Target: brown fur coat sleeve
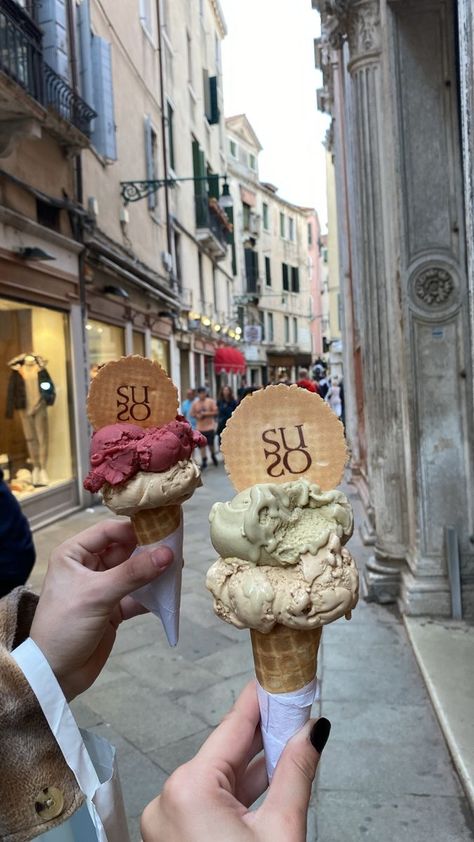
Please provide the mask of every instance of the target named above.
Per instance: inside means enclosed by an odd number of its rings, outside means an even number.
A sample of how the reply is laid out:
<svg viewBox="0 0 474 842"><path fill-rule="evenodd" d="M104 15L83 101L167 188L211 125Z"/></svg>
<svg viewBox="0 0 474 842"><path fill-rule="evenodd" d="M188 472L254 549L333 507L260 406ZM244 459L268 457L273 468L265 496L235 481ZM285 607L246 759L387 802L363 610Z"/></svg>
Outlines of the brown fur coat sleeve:
<svg viewBox="0 0 474 842"><path fill-rule="evenodd" d="M83 801L83 796L51 732L37 700L23 674L9 653L28 637L38 598L25 588L18 588L0 600L0 839L4 842L25 842L62 823L79 808ZM41 802L49 801L50 793L57 807L45 810ZM61 811L53 818L48 814L57 812L63 801Z"/></svg>

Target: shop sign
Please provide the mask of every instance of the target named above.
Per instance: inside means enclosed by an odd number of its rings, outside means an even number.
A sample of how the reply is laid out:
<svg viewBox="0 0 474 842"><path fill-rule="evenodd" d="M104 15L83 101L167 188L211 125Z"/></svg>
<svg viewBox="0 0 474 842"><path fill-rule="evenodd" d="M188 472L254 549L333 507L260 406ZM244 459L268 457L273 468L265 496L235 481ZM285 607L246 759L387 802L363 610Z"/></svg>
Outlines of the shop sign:
<svg viewBox="0 0 474 842"><path fill-rule="evenodd" d="M255 344L261 343L262 339L262 329L261 325L246 325L244 328L244 341L250 345Z"/></svg>

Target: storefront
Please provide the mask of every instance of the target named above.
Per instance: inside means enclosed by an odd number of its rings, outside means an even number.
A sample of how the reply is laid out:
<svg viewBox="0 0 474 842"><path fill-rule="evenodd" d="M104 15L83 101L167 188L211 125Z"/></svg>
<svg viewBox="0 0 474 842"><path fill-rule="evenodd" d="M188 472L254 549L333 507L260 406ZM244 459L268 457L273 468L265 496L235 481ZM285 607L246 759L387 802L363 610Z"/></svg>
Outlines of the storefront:
<svg viewBox="0 0 474 842"><path fill-rule="evenodd" d="M0 463L6 482L19 501L33 528L48 522L78 507L81 502L77 468L76 413L74 397L76 377L72 337L80 321L80 309L77 302L77 277L64 269L77 267L77 251L73 243L68 253L47 242L52 264L40 262L36 264L18 258L15 251L2 250L0 257ZM6 236L15 237L10 228Z"/></svg>

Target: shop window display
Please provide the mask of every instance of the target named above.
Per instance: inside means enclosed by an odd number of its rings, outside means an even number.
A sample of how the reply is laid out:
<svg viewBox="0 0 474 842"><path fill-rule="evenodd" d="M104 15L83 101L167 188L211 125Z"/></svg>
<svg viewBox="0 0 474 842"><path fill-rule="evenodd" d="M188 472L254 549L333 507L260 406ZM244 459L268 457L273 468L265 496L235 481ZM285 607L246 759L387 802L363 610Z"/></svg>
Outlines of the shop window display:
<svg viewBox="0 0 474 842"><path fill-rule="evenodd" d="M98 369L101 365L113 360L117 359L124 355L125 351L125 337L124 328L95 320L89 319L86 324L86 330L90 370L90 376L92 380L96 374Z"/></svg>
<svg viewBox="0 0 474 842"><path fill-rule="evenodd" d="M133 353L141 356L145 356L145 336L143 333L134 330L132 334L133 348Z"/></svg>
<svg viewBox="0 0 474 842"><path fill-rule="evenodd" d="M151 359L159 363L162 368L169 374L170 365L169 362L169 345L168 341L160 339L156 337L152 337L151 342Z"/></svg>
<svg viewBox="0 0 474 842"><path fill-rule="evenodd" d="M4 471L4 477L17 497L22 500L70 480L73 476L68 378L69 362L66 315L49 309L0 299L0 404L3 408L0 423L0 466Z"/></svg>

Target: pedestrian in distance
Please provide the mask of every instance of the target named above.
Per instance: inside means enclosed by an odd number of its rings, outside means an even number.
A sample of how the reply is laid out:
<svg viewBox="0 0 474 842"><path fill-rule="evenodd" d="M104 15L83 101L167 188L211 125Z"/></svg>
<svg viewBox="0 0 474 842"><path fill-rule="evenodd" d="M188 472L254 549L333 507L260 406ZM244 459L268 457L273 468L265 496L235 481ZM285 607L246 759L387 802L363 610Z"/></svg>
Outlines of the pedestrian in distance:
<svg viewBox="0 0 474 842"><path fill-rule="evenodd" d="M299 368L299 378L297 382L297 386L305 389L313 393L317 393L318 391L317 385L309 377L309 372L307 368Z"/></svg>
<svg viewBox="0 0 474 842"><path fill-rule="evenodd" d="M322 368L316 368L315 379L318 388L318 392L321 397L325 400L329 387L329 381L326 374L326 370Z"/></svg>
<svg viewBox="0 0 474 842"><path fill-rule="evenodd" d="M36 554L31 532L27 519L21 510L18 501L7 485L3 478L3 473L0 469L0 597L4 596L12 590L26 582L34 565Z"/></svg>
<svg viewBox="0 0 474 842"><path fill-rule="evenodd" d="M237 406L237 402L234 397L232 390L228 385L222 387L217 404L218 408L218 417L217 432L219 443L221 442L221 435L227 423Z"/></svg>
<svg viewBox="0 0 474 842"><path fill-rule="evenodd" d="M216 402L208 396L207 389L202 386L197 389L197 397L194 401L189 414L196 419L197 430L203 434L206 439L207 445L201 448L201 469L207 468L208 461L207 456L207 450L209 450L214 467L218 465L218 461L215 451L215 444L216 422L218 414L218 410Z"/></svg>
<svg viewBox="0 0 474 842"><path fill-rule="evenodd" d="M191 415L191 408L196 396L195 389L188 389L186 394L186 398L183 402L181 408L181 413L190 424L192 429L196 429L197 419Z"/></svg>
<svg viewBox="0 0 474 842"><path fill-rule="evenodd" d="M341 418L342 414L342 401L341 388L338 376L333 377L325 398L331 408L338 418Z"/></svg>

